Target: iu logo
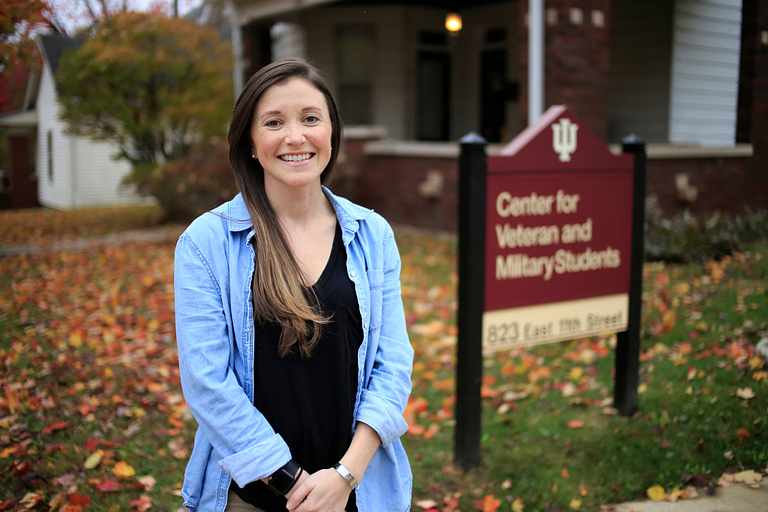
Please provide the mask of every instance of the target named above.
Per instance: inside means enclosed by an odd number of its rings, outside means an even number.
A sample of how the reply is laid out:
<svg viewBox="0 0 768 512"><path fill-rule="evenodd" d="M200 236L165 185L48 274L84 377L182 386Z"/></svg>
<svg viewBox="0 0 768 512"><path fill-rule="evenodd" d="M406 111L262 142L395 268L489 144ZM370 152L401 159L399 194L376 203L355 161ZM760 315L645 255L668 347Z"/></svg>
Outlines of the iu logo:
<svg viewBox="0 0 768 512"><path fill-rule="evenodd" d="M561 118L558 124L552 124L551 127L553 131L553 147L555 152L559 154L559 160L562 162L567 162L571 160L571 154L574 153L577 147L577 135L578 125L574 124L568 118Z"/></svg>

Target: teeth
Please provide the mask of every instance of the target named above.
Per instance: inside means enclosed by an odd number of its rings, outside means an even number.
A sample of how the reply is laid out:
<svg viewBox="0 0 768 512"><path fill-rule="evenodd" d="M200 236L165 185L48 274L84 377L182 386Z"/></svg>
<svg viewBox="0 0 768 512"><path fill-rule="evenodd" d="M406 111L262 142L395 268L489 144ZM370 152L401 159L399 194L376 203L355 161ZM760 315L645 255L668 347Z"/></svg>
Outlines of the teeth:
<svg viewBox="0 0 768 512"><path fill-rule="evenodd" d="M296 162L306 160L310 158L311 158L312 154L305 154L301 155L285 155L280 157L282 160L292 162Z"/></svg>

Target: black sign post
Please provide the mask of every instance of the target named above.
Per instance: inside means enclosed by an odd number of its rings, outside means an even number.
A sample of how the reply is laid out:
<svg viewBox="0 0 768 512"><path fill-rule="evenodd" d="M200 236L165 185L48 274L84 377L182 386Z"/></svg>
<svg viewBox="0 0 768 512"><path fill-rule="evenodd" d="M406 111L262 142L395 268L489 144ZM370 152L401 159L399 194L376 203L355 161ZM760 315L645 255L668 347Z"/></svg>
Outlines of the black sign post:
<svg viewBox="0 0 768 512"><path fill-rule="evenodd" d="M622 152L634 154L632 233L632 249L630 267L630 283L627 331L618 332L615 361L614 406L622 416L632 416L639 408L638 386L639 382L639 363L644 251L645 197L646 183L646 144L643 139L630 135L622 140Z"/></svg>
<svg viewBox="0 0 768 512"><path fill-rule="evenodd" d="M482 321L484 308L485 206L487 166L485 150L486 140L473 132L460 139L458 199L458 263L459 269L457 321L458 333L457 350L454 461L465 470L478 466L481 461L480 441L481 428L482 340Z"/></svg>

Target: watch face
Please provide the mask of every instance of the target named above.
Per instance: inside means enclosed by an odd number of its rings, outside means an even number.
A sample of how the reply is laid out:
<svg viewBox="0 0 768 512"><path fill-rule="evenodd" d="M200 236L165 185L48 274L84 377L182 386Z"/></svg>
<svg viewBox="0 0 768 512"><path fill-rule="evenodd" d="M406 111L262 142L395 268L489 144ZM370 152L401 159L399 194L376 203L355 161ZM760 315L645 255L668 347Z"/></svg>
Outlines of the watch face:
<svg viewBox="0 0 768 512"><path fill-rule="evenodd" d="M295 476L300 468L299 464L292 460L287 464L272 475L269 480L268 487L276 494L283 496L288 493L295 483Z"/></svg>
<svg viewBox="0 0 768 512"><path fill-rule="evenodd" d="M293 475L290 475L285 472L284 469L280 469L270 478L269 483L269 487L274 491L280 495L285 495L290 489L294 481Z"/></svg>

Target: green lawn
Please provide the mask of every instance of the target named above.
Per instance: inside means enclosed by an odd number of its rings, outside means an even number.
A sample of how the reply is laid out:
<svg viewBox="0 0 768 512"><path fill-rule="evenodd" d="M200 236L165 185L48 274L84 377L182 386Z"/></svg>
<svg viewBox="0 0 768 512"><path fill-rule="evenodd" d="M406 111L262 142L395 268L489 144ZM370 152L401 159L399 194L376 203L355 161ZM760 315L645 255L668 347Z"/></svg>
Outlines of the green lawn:
<svg viewBox="0 0 768 512"><path fill-rule="evenodd" d="M696 475L697 482L716 482L724 470L765 469L768 464L768 368L753 349L766 330L768 314L766 246L706 266L646 264L640 410L632 419L616 416L610 407L614 337L579 340L497 353L485 359L482 465L465 474L452 465L456 287L455 239L398 230L397 236L403 258L403 294L415 354L412 396L407 413L413 427L403 438L414 470L414 503L444 510L472 510L485 499L487 510L510 510L510 502L526 510L595 510L602 504L643 496L650 485L661 484L667 492L686 486L685 476ZM41 255L11 256L0 261L0 510L106 511L152 510L173 511L182 506L178 493L195 426L180 392L174 336L172 284L173 244L138 244ZM74 237L154 224L154 216L126 210L119 218L132 220L114 227L114 220L94 222L85 230L65 215L56 225L57 236ZM5 225L1 243L19 239L22 227ZM95 212L90 216L115 219L113 214Z"/></svg>

